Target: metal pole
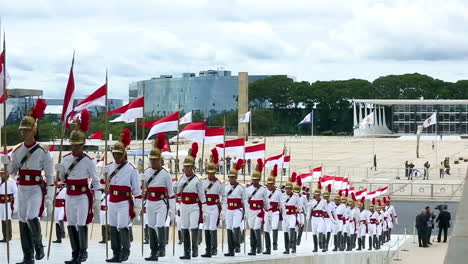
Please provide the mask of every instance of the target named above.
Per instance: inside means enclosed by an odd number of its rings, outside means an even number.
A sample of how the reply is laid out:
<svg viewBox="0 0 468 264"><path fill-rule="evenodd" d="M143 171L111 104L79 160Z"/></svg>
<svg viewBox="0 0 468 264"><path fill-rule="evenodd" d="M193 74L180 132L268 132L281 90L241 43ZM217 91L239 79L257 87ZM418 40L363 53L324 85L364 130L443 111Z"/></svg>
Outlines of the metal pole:
<svg viewBox="0 0 468 264"><path fill-rule="evenodd" d="M104 151L104 159L105 159L103 167L104 169L108 169L105 166L107 165L108 159L108 139L109 135L108 126L108 117L107 113L109 109L108 108L108 89L109 91L108 82L108 77L107 68L106 71L106 85L105 108L106 112L105 119L105 130ZM105 179L104 198L105 196L105 209L106 207L105 214L105 225L106 223L105 229L105 233L106 241L105 239L106 249L106 260L108 257L109 246L108 242L109 240L109 236L108 209L108 196L107 198L109 185L108 179L108 175L107 170L104 175Z"/></svg>
<svg viewBox="0 0 468 264"><path fill-rule="evenodd" d="M146 201L146 196L142 196L141 213L141 250L142 258L144 255L144 231L145 227L144 214L144 208ZM141 152L142 158L142 173L144 173L145 163L145 126L143 125L141 130L142 136L141 134L142 140L142 154ZM147 193L146 192L147 185L146 187L145 185L144 178L144 176L142 180L143 194ZM143 113L142 122L143 124L145 120L144 118L145 108L143 103ZM135 124L137 128L137 119L135 119ZM144 97L144 88L143 90L143 99ZM137 135L135 137L137 140Z"/></svg>
<svg viewBox="0 0 468 264"><path fill-rule="evenodd" d="M226 130L226 117L224 113L223 133L224 131L223 140L223 161L224 159L223 166L223 182L226 182L226 173L230 173L228 172L227 171L227 165L225 153L225 148Z"/></svg>
<svg viewBox="0 0 468 264"><path fill-rule="evenodd" d="M178 155L179 149L179 131L177 131L176 146L176 161L175 165L177 168L175 171L175 178L176 182L178 181L178 177L179 161ZM176 226L175 217L174 215L173 232L173 256L175 256L175 240ZM177 125L177 129L179 129L180 121L179 117L178 119ZM176 212L176 208L174 208L174 212Z"/></svg>

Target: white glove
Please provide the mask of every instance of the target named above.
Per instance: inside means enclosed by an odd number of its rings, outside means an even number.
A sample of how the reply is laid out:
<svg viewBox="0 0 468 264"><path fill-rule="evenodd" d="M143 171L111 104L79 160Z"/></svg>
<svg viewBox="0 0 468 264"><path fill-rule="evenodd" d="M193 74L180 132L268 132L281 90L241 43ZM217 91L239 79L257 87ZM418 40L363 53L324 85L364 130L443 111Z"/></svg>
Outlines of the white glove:
<svg viewBox="0 0 468 264"><path fill-rule="evenodd" d="M6 155L2 154L0 158L3 165L9 165L10 161L9 157Z"/></svg>
<svg viewBox="0 0 468 264"><path fill-rule="evenodd" d="M15 199L13 210L12 214L13 212L13 214L17 213L18 209L18 203Z"/></svg>
<svg viewBox="0 0 468 264"><path fill-rule="evenodd" d="M56 163L55 165L55 169L56 173L58 170L59 172L61 168L61 164L60 163Z"/></svg>
<svg viewBox="0 0 468 264"><path fill-rule="evenodd" d="M141 207L137 206L136 204L134 207L134 211L135 215L139 217L141 209Z"/></svg>
<svg viewBox="0 0 468 264"><path fill-rule="evenodd" d="M96 199L96 197L93 201L93 206L94 212L100 212L100 207L101 203L100 199Z"/></svg>

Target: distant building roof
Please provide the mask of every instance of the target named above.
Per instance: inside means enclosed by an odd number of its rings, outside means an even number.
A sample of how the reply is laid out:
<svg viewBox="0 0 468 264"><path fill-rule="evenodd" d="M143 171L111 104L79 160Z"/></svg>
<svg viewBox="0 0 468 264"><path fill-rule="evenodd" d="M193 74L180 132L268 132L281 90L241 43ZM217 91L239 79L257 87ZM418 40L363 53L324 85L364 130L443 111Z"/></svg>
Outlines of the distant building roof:
<svg viewBox="0 0 468 264"><path fill-rule="evenodd" d="M8 89L8 96L14 98L19 98L35 96L38 97L42 97L43 95L43 90L32 89L28 89L17 88L13 89Z"/></svg>
<svg viewBox="0 0 468 264"><path fill-rule="evenodd" d="M402 105L406 104L413 105L468 105L468 100L464 100L434 99L353 99L354 102L359 103L371 104L382 105Z"/></svg>

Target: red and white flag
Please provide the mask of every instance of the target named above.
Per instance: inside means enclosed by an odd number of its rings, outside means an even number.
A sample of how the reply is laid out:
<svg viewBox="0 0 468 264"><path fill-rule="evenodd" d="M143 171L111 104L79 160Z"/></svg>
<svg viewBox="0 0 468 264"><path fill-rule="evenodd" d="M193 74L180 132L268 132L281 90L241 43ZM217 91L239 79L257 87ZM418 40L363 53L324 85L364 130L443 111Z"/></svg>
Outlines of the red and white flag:
<svg viewBox="0 0 468 264"><path fill-rule="evenodd" d="M104 156L99 160L98 161L96 167L103 167L105 164L104 165L105 161L105 156Z"/></svg>
<svg viewBox="0 0 468 264"><path fill-rule="evenodd" d="M332 185L333 190L338 190L336 191L344 189L347 187L344 185L344 177L339 176L335 176L334 178L333 187Z"/></svg>
<svg viewBox="0 0 468 264"><path fill-rule="evenodd" d="M90 139L102 139L103 133L101 130L99 131L97 131L97 132L90 135Z"/></svg>
<svg viewBox="0 0 468 264"><path fill-rule="evenodd" d="M302 183L305 183L312 182L313 178L313 173L311 172L309 173L304 173L299 175L298 177L300 177L302 181Z"/></svg>
<svg viewBox="0 0 468 264"><path fill-rule="evenodd" d="M143 116L144 101L144 97L141 97L128 104L114 110L107 113L107 115L117 114L121 114L120 116L110 121L111 122L121 122L130 123L135 122L135 119L144 117Z"/></svg>
<svg viewBox="0 0 468 264"><path fill-rule="evenodd" d="M355 194L356 199L358 200L362 199L362 198L367 196L367 188L365 189L363 189L359 191L356 191Z"/></svg>
<svg viewBox="0 0 468 264"><path fill-rule="evenodd" d="M258 159L264 159L265 157L265 150L266 148L265 143L261 143L263 144L252 145L254 146L249 146L245 147L245 158L246 160L251 159L251 160Z"/></svg>
<svg viewBox="0 0 468 264"><path fill-rule="evenodd" d="M283 164L283 168L289 168L290 164L290 155L286 156L284 156Z"/></svg>
<svg viewBox="0 0 468 264"><path fill-rule="evenodd" d="M225 153L225 155L236 155L242 157L244 154L244 147L245 141L244 143L244 138L237 138L239 139L229 140L227 141L223 144L217 144L216 147L223 149L224 149Z"/></svg>
<svg viewBox="0 0 468 264"><path fill-rule="evenodd" d="M378 192L376 191L371 191L373 192L368 192L366 196L367 201L368 200L371 200L377 197L378 196L379 196Z"/></svg>
<svg viewBox="0 0 468 264"><path fill-rule="evenodd" d="M205 136L205 134L206 122L198 122L196 123L190 123L184 127L184 128L179 134L179 138L181 138L189 140L195 142L202 142ZM172 141L176 140L177 136L175 136L170 140Z"/></svg>
<svg viewBox="0 0 468 264"><path fill-rule="evenodd" d="M180 112L175 112L160 119L156 121L153 121L147 122L142 125L146 127L146 128L150 128L150 131L147 137L147 140L152 136L159 133L163 132L178 131L179 113Z"/></svg>
<svg viewBox="0 0 468 264"><path fill-rule="evenodd" d="M68 119L68 118L70 114L73 110L74 90L75 89L74 76L73 70L74 66L74 61L75 53L73 53L73 57L68 79L67 86L65 92L62 111L61 120L65 124L67 128L69 128Z"/></svg>
<svg viewBox="0 0 468 264"><path fill-rule="evenodd" d="M282 152L282 154L270 157L265 160L265 167L268 168L272 168L275 166L273 165L278 165L278 168L285 168L283 167L282 167L284 160L284 155Z"/></svg>
<svg viewBox="0 0 468 264"><path fill-rule="evenodd" d="M105 97L106 99L107 89L107 84L105 84L99 88L94 92L75 106L74 110L79 112L83 109L86 109L92 106L106 106Z"/></svg>
<svg viewBox="0 0 468 264"><path fill-rule="evenodd" d="M379 188L377 191L379 196L382 195L386 194L388 191L388 186L382 188Z"/></svg>
<svg viewBox="0 0 468 264"><path fill-rule="evenodd" d="M334 176L325 175L321 177L319 181L320 181L321 185L324 186L333 185L335 178Z"/></svg>
<svg viewBox="0 0 468 264"><path fill-rule="evenodd" d="M321 167L317 167L313 168L311 172L312 174L313 179L319 179L322 175L322 167L320 166Z"/></svg>
<svg viewBox="0 0 468 264"><path fill-rule="evenodd" d="M205 144L223 144L224 142L224 128L206 128L205 133Z"/></svg>
<svg viewBox="0 0 468 264"><path fill-rule="evenodd" d="M9 95L5 94L6 95L3 94L4 90L4 88L6 89L7 87L3 87L3 83L5 76L6 78L6 86L8 86L10 79L8 72L6 70L5 63L6 65L5 56L5 52L4 50L1 54L0 52L0 103L3 103L7 97Z"/></svg>

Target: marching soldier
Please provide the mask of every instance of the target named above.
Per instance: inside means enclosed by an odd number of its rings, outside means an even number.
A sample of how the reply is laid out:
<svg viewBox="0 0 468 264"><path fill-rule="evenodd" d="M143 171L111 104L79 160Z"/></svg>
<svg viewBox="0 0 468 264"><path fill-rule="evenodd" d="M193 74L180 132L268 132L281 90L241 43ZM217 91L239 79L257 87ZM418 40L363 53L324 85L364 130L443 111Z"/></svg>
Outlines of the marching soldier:
<svg viewBox="0 0 468 264"><path fill-rule="evenodd" d="M302 183L301 179L298 175L297 178L297 183L294 187L293 192L297 194L299 198L298 212L297 216L298 220L298 228L295 239L296 241L296 245L300 246L301 239L305 224L305 216L307 208L308 203L307 199L305 195L301 194L302 188Z"/></svg>
<svg viewBox="0 0 468 264"><path fill-rule="evenodd" d="M12 232L11 217L16 206L15 202L15 198L17 195L17 187L16 183L12 180L8 179L8 175L4 171L3 166L0 170L1 181L0 188L0 218L2 222L2 232L3 238L0 242L4 242L11 241L12 237ZM5 206L9 207L8 208L8 215L5 215ZM7 191L5 195L5 184Z"/></svg>
<svg viewBox="0 0 468 264"><path fill-rule="evenodd" d="M140 203L134 203L132 195L138 198L141 194L141 189L139 180L139 176L135 167L126 160L126 148L130 145L131 139L131 131L127 128L122 131L119 142L115 143L112 152L114 161L109 164L107 168L107 175L109 187L109 194L108 212L109 218L111 247L113 252L113 257L105 262L119 263L128 260L130 253L130 235L129 224L142 207Z"/></svg>
<svg viewBox="0 0 468 264"><path fill-rule="evenodd" d="M331 184L327 185L327 189L323 194L323 199L325 200L326 204L324 208L324 212L323 216L324 226L323 232L325 237L323 238L322 252L326 252L328 251L329 243L331 236L332 228L334 224L335 220L334 216L335 206L334 204L330 202L329 198L332 190L331 189ZM336 241L336 236L335 239Z"/></svg>
<svg viewBox="0 0 468 264"><path fill-rule="evenodd" d="M261 229L265 214L265 210L269 210L270 206L268 200L268 190L264 186L260 185L260 183L263 167L263 160L258 158L256 168L251 178L252 179L252 183L246 190L248 198L248 202L249 206L247 210L248 224L250 231L250 241L251 251L247 254L255 256L258 252L258 254L262 253L262 244Z"/></svg>
<svg viewBox="0 0 468 264"><path fill-rule="evenodd" d="M384 205L382 206L383 214L384 220L383 218L384 223L383 227L384 232L383 233L383 237L384 243L387 242L388 242L388 236L390 224L389 213L387 206L386 207L387 201L387 197L383 197L383 203Z"/></svg>
<svg viewBox="0 0 468 264"><path fill-rule="evenodd" d="M106 184L106 183L105 179L101 179L100 182L100 213L99 217L100 221L101 229L102 240L98 242L102 244L103 244L107 242L109 239L109 232L110 228L109 223L109 216L107 213L107 223L106 220L106 216L107 206L109 203L109 196L108 192L105 192Z"/></svg>
<svg viewBox="0 0 468 264"><path fill-rule="evenodd" d="M338 216L339 220L341 220L342 224L342 233L340 247L340 251L344 251L346 248L346 242L347 244L349 230L348 229L348 217L350 209L349 209L348 205L347 190L342 190L341 193L341 200L342 210L343 211L339 210L342 215L342 217Z"/></svg>
<svg viewBox="0 0 468 264"><path fill-rule="evenodd" d="M187 259L198 257L198 238L199 226L203 216L201 210L202 204L206 203L205 193L203 191L201 182L198 177L194 173L195 160L198 151L198 147L197 143L193 143L191 149L189 149L189 154L185 159L183 164L184 166L184 175L180 178L177 189L177 195L181 197L181 211L180 209L181 226L184 243L184 255L179 258L181 259ZM192 256L190 254L192 246Z"/></svg>
<svg viewBox="0 0 468 264"><path fill-rule="evenodd" d="M86 134L90 125L90 114L86 109L81 112L81 120L77 118L75 128L70 135L70 140L72 152L64 156L61 164L56 164L60 171L60 179L67 185L65 209L68 223L67 229L72 249L72 259L64 263L71 264L85 262L88 257L87 251L88 245L88 224L93 220L93 196L89 187L88 178L91 178L92 184L95 191L99 190L99 180L96 171L96 164L83 150L85 144ZM100 205L100 200L95 198L94 203L98 208Z"/></svg>
<svg viewBox="0 0 468 264"><path fill-rule="evenodd" d="M353 249L356 247L356 243L358 230L359 216L360 212L359 208L356 207L356 198L354 193L351 194L352 199L350 202L350 206L351 210L349 218L350 218L350 223L351 245L351 249Z"/></svg>
<svg viewBox="0 0 468 264"><path fill-rule="evenodd" d="M392 233L393 226L398 224L398 217L394 206L392 205L391 204L391 198L389 195L387 198L386 206L389 216L389 226L387 236L387 241L390 241L391 239L391 231Z"/></svg>
<svg viewBox="0 0 468 264"><path fill-rule="evenodd" d="M355 206L354 202L351 198L347 203L347 207L346 216L347 214L346 221L345 230L347 235L345 237L345 250L347 251L351 251L352 249L352 243L354 235L355 229L355 219L353 214L354 212L354 206Z"/></svg>
<svg viewBox="0 0 468 264"><path fill-rule="evenodd" d="M266 251L262 254L271 254L271 233L273 233L273 250L278 250L278 228L280 220L282 217L281 208L283 208L283 199L281 191L276 188L275 184L277 173L278 166L274 164L274 167L270 174L267 180L268 195L270 207L269 211L266 213L264 229L265 233L265 245Z"/></svg>
<svg viewBox="0 0 468 264"><path fill-rule="evenodd" d="M324 223L323 218L323 214L326 207L326 201L321 198L321 185L318 181L318 188L314 192L314 198L309 203L310 213L311 221L311 229L313 237L314 244L314 248L313 252L318 252L319 240L318 236L321 234L322 240L323 242L323 233L321 233L323 224Z"/></svg>
<svg viewBox="0 0 468 264"><path fill-rule="evenodd" d="M297 173L293 172L290 181L285 184L285 192L283 195L283 202L284 208L282 208L283 216L283 228L284 236L285 250L282 254L289 254L291 249L294 254L296 250L295 232L296 231L298 208L300 205L299 196L293 192L293 183L296 179L295 180Z"/></svg>
<svg viewBox="0 0 468 264"><path fill-rule="evenodd" d="M369 217L369 211L364 208L364 204L365 198L363 196L358 204L359 212L359 223L357 232L358 238L358 251L366 249L365 248L365 238L368 231Z"/></svg>
<svg viewBox="0 0 468 264"><path fill-rule="evenodd" d="M335 249L331 250L335 252L338 251L341 240L341 229L342 221L338 219L338 215L337 210L341 203L341 199L339 195L335 195L334 199L334 203L332 204L333 208L332 213L333 211L333 219L334 219L332 228L332 232L334 236L334 248Z"/></svg>
<svg viewBox="0 0 468 264"><path fill-rule="evenodd" d="M337 202L337 207L335 211L338 222L337 243L337 248L336 248L332 251L336 251L335 249L337 249L340 251L344 251L343 244L345 240L344 237L344 232L346 220L345 221L346 213L346 206L347 198L342 196L342 192L340 189L338 198L339 200L339 205Z"/></svg>
<svg viewBox="0 0 468 264"><path fill-rule="evenodd" d="M65 238L65 228L64 224L65 212L65 208L66 192L67 190L65 186L62 182L58 181L57 180L56 185L57 189L55 203L55 209L54 218L56 229L56 237L57 239L52 243L60 243L62 242L62 238Z"/></svg>
<svg viewBox="0 0 468 264"><path fill-rule="evenodd" d="M383 215L381 210L382 208L381 201L379 200L377 200L378 205L376 209L378 216L377 235L377 239L378 249L380 249L380 246L383 245L383 235L382 237L383 231Z"/></svg>
<svg viewBox="0 0 468 264"><path fill-rule="evenodd" d="M374 210L375 206L375 197L372 201L372 204L369 205L369 222L368 226L369 244L369 249L367 250L372 250L372 246L374 249L378 249L377 244L377 233L378 217L379 219L378 213Z"/></svg>
<svg viewBox="0 0 468 264"><path fill-rule="evenodd" d="M247 203L247 195L245 187L237 182L238 172L242 167L245 160L239 159L235 165L231 169L228 174L229 183L225 188L227 209L226 210L225 217L227 233L228 245L228 253L225 253L224 256L234 256L235 254L240 252L241 232L241 224L243 220L245 211L245 207L244 207Z"/></svg>
<svg viewBox="0 0 468 264"><path fill-rule="evenodd" d="M170 211L175 209L175 198L171 176L167 170L162 167L161 161L162 157L161 155L165 142L165 133L159 133L157 139L153 148L150 152L149 158L151 166L144 171L144 185L146 188L145 196L146 202L147 222L149 229L149 238L151 253L149 257L144 259L148 261L157 261L159 257L165 257L166 235L166 231L165 227L166 221L170 214Z"/></svg>
<svg viewBox="0 0 468 264"><path fill-rule="evenodd" d="M217 255L217 229L221 213L221 205L225 198L225 186L216 178L216 174L218 167L219 156L216 147L211 150L210 162L206 165L206 170L208 177L202 180L202 185L206 198L206 203L203 207L203 226L205 231L206 253L200 256L209 258L213 256Z"/></svg>
<svg viewBox="0 0 468 264"><path fill-rule="evenodd" d="M9 164L9 172L11 177L19 176L18 183L18 210L19 226L23 256L23 260L20 264L27 263L34 263L34 259L39 260L45 257L43 248L40 221L44 208L45 197L47 192L46 188L53 183L53 174L54 168L52 159L48 152L49 151L35 141L35 137L37 130L37 122L42 116L47 104L44 100L38 99L33 109L21 120L19 128L23 143L18 146L12 153L12 158L11 163L6 155L2 155L1 159L3 164ZM42 176L42 171L44 171L46 182Z"/></svg>

